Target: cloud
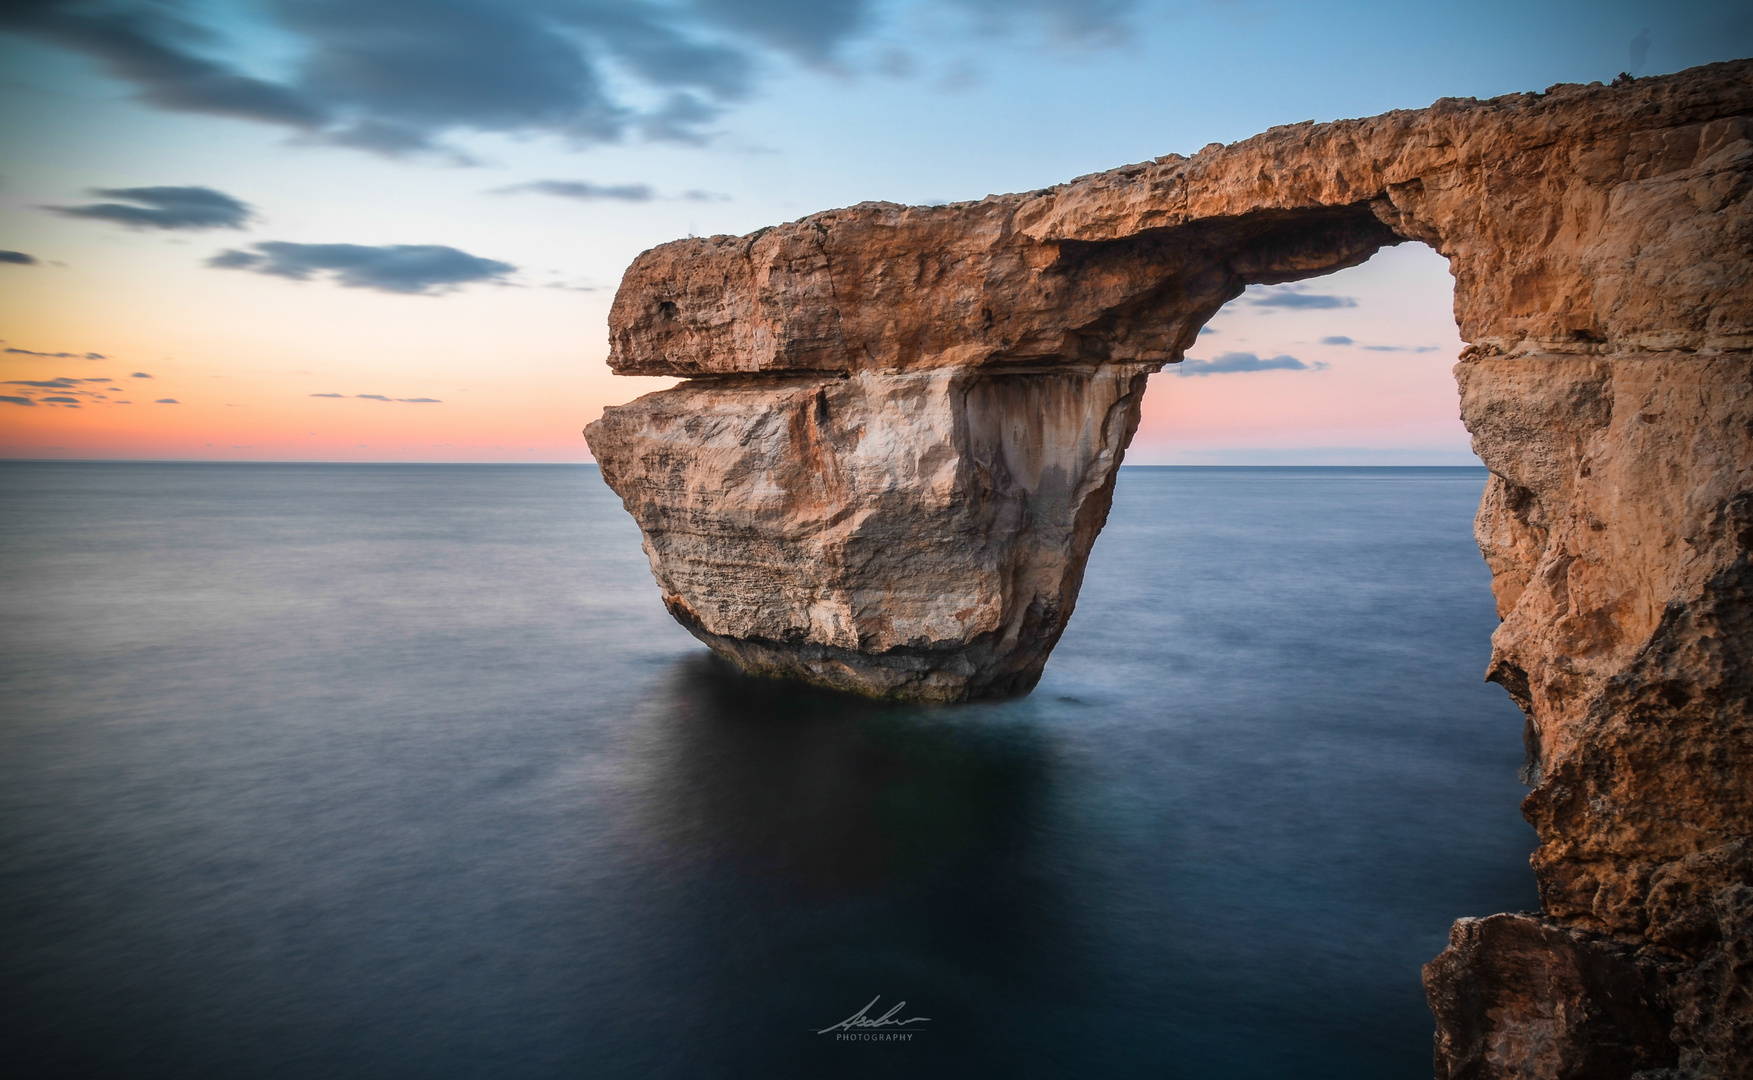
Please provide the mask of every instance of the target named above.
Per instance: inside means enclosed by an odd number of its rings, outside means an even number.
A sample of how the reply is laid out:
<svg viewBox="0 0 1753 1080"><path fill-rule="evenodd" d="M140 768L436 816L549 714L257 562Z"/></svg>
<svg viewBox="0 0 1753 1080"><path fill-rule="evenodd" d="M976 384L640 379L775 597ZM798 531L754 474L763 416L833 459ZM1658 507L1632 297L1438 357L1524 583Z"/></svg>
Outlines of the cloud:
<svg viewBox="0 0 1753 1080"><path fill-rule="evenodd" d="M164 404L180 404L179 400L172 398L166 398L164 399L158 399L153 403Z"/></svg>
<svg viewBox="0 0 1753 1080"><path fill-rule="evenodd" d="M27 0L0 6L0 32L28 36L98 60L112 75L133 86L139 100L162 109L248 120L290 129L296 141L348 147L389 156L432 154L467 160L444 140L455 133L553 134L577 145L612 143L629 137L697 144L710 140L711 126L727 107L751 96L758 76L784 58L823 70L840 70L848 46L930 23L936 36L961 32L905 10L941 7L922 0L889 5L867 0L271 0L249 5L201 5L149 0ZM1106 47L1124 44L1133 0L952 0L976 43L987 44L1025 24L1041 27L1043 40L1059 46ZM259 56L260 41L283 43L273 56Z"/></svg>
<svg viewBox="0 0 1753 1080"><path fill-rule="evenodd" d="M1004 34L1011 30L1019 16L1030 17L1043 24L1049 38L1059 45L1083 48L1104 48L1123 44L1130 31L1130 16L1136 5L1130 0L955 0L955 4L974 16L980 29L989 34Z"/></svg>
<svg viewBox="0 0 1753 1080"><path fill-rule="evenodd" d="M18 348L8 347L3 352L10 354L33 356L45 358L78 359L99 360L107 358L102 354L90 352L81 354L68 352L60 352L50 353Z"/></svg>
<svg viewBox="0 0 1753 1080"><path fill-rule="evenodd" d="M1329 366L1324 363L1308 364L1295 357L1284 355L1263 359L1251 352L1226 352L1212 360L1187 359L1174 367L1177 373L1184 376L1196 376L1274 370L1323 370Z"/></svg>
<svg viewBox="0 0 1753 1080"><path fill-rule="evenodd" d="M1347 308L1358 306L1353 298L1329 294L1309 293L1284 289L1266 293L1250 301L1254 306L1299 309L1324 309Z"/></svg>
<svg viewBox="0 0 1753 1080"><path fill-rule="evenodd" d="M195 51L223 44L216 33L164 5L132 0L96 7L69 0L39 0L35 3L10 4L0 9L0 29L36 38L98 59L111 74L138 87L140 99L159 108L313 128L329 120L325 107L299 90L245 75Z"/></svg>
<svg viewBox="0 0 1753 1080"><path fill-rule="evenodd" d="M369 246L350 244L311 244L271 241L253 245L253 250L224 250L207 260L208 267L245 270L302 281L326 272L341 286L408 295L437 295L474 282L500 281L517 268L505 262L478 257L444 245L403 245Z"/></svg>
<svg viewBox="0 0 1753 1080"><path fill-rule="evenodd" d="M548 179L521 183L490 189L490 194L509 194L536 193L584 201L603 201L650 202L659 197L655 189L647 183L599 184L594 182ZM690 189L678 197L684 201L699 202L720 202L731 201L730 196L700 189Z"/></svg>
<svg viewBox="0 0 1753 1080"><path fill-rule="evenodd" d="M0 249L0 263L32 266L39 265L39 260L35 257L26 253L16 251Z"/></svg>
<svg viewBox="0 0 1753 1080"><path fill-rule="evenodd" d="M553 3L548 0L270 0L256 9L270 26L248 26L245 40L270 34L290 41L300 59L282 81L244 74L247 49L201 21L200 9L136 0L93 5L77 0L39 0L0 9L0 28L98 58L114 75L136 86L141 100L168 110L232 117L289 127L308 141L326 142L390 155L444 150L439 141L447 131L549 132L583 143L616 141L647 117L641 109L621 103L609 89L603 61L653 90L702 92L719 101L741 98L749 89L755 59L747 48L720 39L687 7L636 0L613 3Z"/></svg>
<svg viewBox="0 0 1753 1080"><path fill-rule="evenodd" d="M1347 336L1339 335L1333 335L1324 337L1320 339L1320 344L1334 346L1343 346L1355 344L1353 339Z"/></svg>
<svg viewBox="0 0 1753 1080"><path fill-rule="evenodd" d="M1418 347L1373 345L1361 347L1366 351L1383 352L1404 352L1421 353L1437 351L1439 346L1422 346Z"/></svg>
<svg viewBox="0 0 1753 1080"><path fill-rule="evenodd" d="M68 396L49 396L39 399L44 403L79 404L78 398Z"/></svg>
<svg viewBox="0 0 1753 1080"><path fill-rule="evenodd" d="M539 180L493 189L493 194L511 194L531 192L578 200L612 200L638 202L650 201L655 198L655 192L651 186L643 183L610 185L597 184L587 181Z"/></svg>
<svg viewBox="0 0 1753 1080"><path fill-rule="evenodd" d="M135 372L130 375L130 378L143 379L153 379L152 375L142 372Z"/></svg>
<svg viewBox="0 0 1753 1080"><path fill-rule="evenodd" d="M78 206L53 206L45 208L64 216L108 221L139 229L152 228L168 230L242 229L254 214L249 204L217 190L196 186L160 186L153 187L93 189L93 194L126 202L97 203Z"/></svg>
<svg viewBox="0 0 1753 1080"><path fill-rule="evenodd" d="M670 142L696 146L706 145L712 139L703 126L717 118L723 110L704 101L694 94L677 92L669 95L662 107L642 117L637 124L637 130L647 140L657 142Z"/></svg>
<svg viewBox="0 0 1753 1080"><path fill-rule="evenodd" d="M385 395L373 394L354 394L352 398L391 403L442 403L441 399L435 399L426 397L412 398L392 398ZM349 395L334 393L315 393L308 396L319 398L327 398L340 399L345 398Z"/></svg>
<svg viewBox="0 0 1753 1080"><path fill-rule="evenodd" d="M86 380L62 377L51 380L9 380L4 385L16 385L40 388L69 389Z"/></svg>
<svg viewBox="0 0 1753 1080"><path fill-rule="evenodd" d="M32 399L27 397L0 395L0 402L23 406L35 406L36 402Z"/></svg>
<svg viewBox="0 0 1753 1080"><path fill-rule="evenodd" d="M653 3L563 4L485 0L291 0L274 5L283 27L303 37L308 53L299 80L308 93L326 98L334 111L395 134L412 147L451 127L498 132L543 130L586 143L615 141L639 119L639 111L615 100L592 54L600 50L625 64L644 83L663 90L696 87L723 96L739 95L747 89L749 61L733 49L692 40L669 23L674 18Z"/></svg>
<svg viewBox="0 0 1753 1080"><path fill-rule="evenodd" d="M708 19L751 36L769 46L807 61L824 63L842 42L856 34L869 21L868 5L862 0L696 0L696 6Z"/></svg>

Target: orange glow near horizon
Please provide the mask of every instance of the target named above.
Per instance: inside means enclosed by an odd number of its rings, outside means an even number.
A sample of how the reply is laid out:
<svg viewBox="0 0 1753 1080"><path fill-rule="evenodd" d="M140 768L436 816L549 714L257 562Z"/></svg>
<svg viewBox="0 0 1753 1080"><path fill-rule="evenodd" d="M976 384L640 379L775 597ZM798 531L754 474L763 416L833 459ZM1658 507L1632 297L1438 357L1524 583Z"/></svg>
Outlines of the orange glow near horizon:
<svg viewBox="0 0 1753 1080"><path fill-rule="evenodd" d="M616 378L606 368L605 296L570 291L500 288L442 297L388 297L316 282L302 283L192 269L193 280L130 273L125 259L111 259L102 273L41 274L0 301L8 334L0 360L1 396L30 396L37 404L0 403L0 456L12 458L372 461L590 461L580 430L606 405L673 384L674 380ZM211 315L189 323L177 321L177 293L199 286Z"/></svg>
<svg viewBox="0 0 1753 1080"><path fill-rule="evenodd" d="M615 377L605 367L607 293L533 288L482 288L446 297L396 296L191 267L168 273L131 265L125 251L99 263L103 271L40 274L0 301L9 333L0 357L4 396L28 396L39 404L0 403L0 456L11 458L320 461L585 462L591 460L580 430L606 407L672 384L675 380ZM1466 460L1450 366L1461 345L1453 327L1446 265L1421 245L1404 245L1358 268L1299 286L1296 300L1332 306L1271 306L1254 290L1219 313L1190 355L1201 360L1244 353L1301 367L1192 376L1172 367L1152 378L1130 463L1314 462L1338 452L1359 460ZM204 318L181 321L179 299L202 289Z"/></svg>

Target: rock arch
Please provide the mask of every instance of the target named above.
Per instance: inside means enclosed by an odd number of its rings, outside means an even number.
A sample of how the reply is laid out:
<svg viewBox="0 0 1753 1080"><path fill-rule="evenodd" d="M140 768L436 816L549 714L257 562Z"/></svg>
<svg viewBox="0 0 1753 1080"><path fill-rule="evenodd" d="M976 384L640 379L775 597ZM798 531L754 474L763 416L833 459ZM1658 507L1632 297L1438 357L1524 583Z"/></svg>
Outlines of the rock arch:
<svg viewBox="0 0 1753 1080"><path fill-rule="evenodd" d="M933 208L867 203L753 233L677 241L641 254L627 272L609 317L615 372L685 377L682 385L609 410L585 432L605 478L639 523L666 605L693 634L746 668L881 695L945 701L1028 691L1066 623L1151 371L1179 361L1203 323L1248 284L1294 281L1358 264L1386 244L1424 241L1450 260L1463 352L1455 369L1473 445L1492 472L1475 527L1501 611L1490 673L1527 713L1542 915L1463 920L1426 978L1439 1023L1440 1076L1618 1076L1661 1066L1704 1077L1752 1067L1753 965L1752 606L1753 482L1753 62L1739 61L1661 77L1435 105L1362 120L1278 127L1249 140L1100 173L1044 190Z"/></svg>

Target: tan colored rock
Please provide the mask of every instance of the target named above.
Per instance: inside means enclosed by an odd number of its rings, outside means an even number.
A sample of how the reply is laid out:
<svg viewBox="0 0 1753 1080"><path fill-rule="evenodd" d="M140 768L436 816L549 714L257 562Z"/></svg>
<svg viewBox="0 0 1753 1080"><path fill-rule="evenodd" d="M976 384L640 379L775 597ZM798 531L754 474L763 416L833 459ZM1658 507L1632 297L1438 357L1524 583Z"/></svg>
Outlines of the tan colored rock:
<svg viewBox="0 0 1753 1080"><path fill-rule="evenodd" d="M1120 453L1135 427L1148 366L1109 365L994 378L977 371L861 372L837 379L697 380L610 411L589 430L606 478L641 524L655 575L671 613L700 639L753 672L795 675L853 691L931 700L1023 692L1032 688L1071 611L1090 546L1105 521Z"/></svg>
<svg viewBox="0 0 1753 1080"><path fill-rule="evenodd" d="M743 236L682 240L642 254L627 272L610 315L611 365L618 373L686 376L688 383L608 411L586 434L607 479L640 524L666 604L699 638L746 667L879 695L948 700L1028 690L1065 625L1136 417L1145 374L1180 358L1207 319L1249 284L1299 280L1362 262L1383 245L1420 240L1450 259L1464 352L1456 371L1475 448L1492 472L1476 526L1502 616L1490 672L1527 712L1542 918L1491 939L1462 936L1426 973L1453 1077L1625 1075L1658 1059L1605 1046L1589 1024L1570 1025L1537 1067L1471 1051L1470 1033L1557 1031L1539 1017L1582 1017L1593 985L1583 976L1508 986L1542 954L1551 971L1634 970L1637 985L1658 987L1631 1007L1671 1041L1677 1077L1753 1076L1749 862L1739 854L1753 831L1753 569L1753 61L1734 61L1659 78L1435 105L1358 121L1293 125L1187 159L1173 155L1039 191L941 207L862 204Z"/></svg>

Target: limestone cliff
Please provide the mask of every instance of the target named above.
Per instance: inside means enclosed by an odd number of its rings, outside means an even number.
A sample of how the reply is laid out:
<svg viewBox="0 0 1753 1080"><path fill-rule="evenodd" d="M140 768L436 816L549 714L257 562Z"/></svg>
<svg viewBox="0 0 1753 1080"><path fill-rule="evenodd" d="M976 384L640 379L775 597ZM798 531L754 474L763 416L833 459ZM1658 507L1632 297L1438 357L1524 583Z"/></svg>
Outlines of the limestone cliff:
<svg viewBox="0 0 1753 1080"><path fill-rule="evenodd" d="M1442 1077L1753 1075L1753 722L1749 722L1753 517L1753 62L1739 60L1664 77L1436 105L1362 120L1288 126L1189 158L1172 155L1038 191L940 207L864 204L741 236L683 240L643 253L628 270L611 312L611 366L619 373L686 376L683 385L608 411L586 434L607 480L639 523L666 605L696 636L745 667L880 695L948 700L1029 690L1069 617L1150 372L1180 359L1204 322L1249 284L1295 281L1359 263L1386 244L1424 241L1450 260L1464 351L1456 371L1475 448L1492 473L1476 526L1502 616L1490 673L1525 711L1543 913L1458 922L1450 949L1427 968Z"/></svg>

